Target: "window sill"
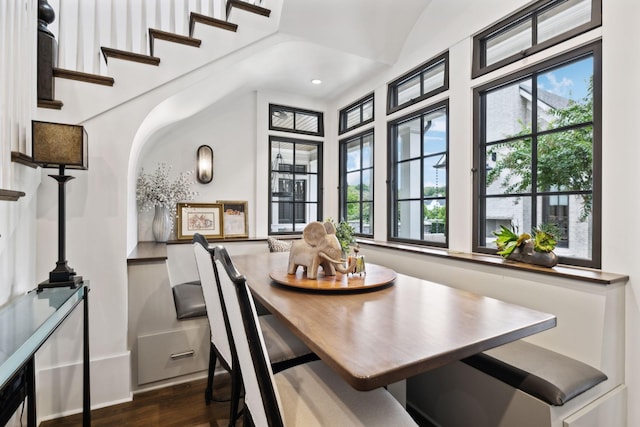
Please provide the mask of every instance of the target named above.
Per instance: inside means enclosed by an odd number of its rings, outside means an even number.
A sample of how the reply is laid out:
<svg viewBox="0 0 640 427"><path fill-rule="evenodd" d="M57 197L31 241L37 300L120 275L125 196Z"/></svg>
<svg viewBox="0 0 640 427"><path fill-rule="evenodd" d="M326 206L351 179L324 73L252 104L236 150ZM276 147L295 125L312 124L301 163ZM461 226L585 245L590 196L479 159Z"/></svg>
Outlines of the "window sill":
<svg viewBox="0 0 640 427"><path fill-rule="evenodd" d="M600 270L561 265L557 265L552 268L548 268L524 263L505 260L501 257L496 255L491 255L453 251L445 249L431 248L414 245L377 241L365 239L357 239L359 245L367 245L394 250L403 251L459 261L488 265L500 268L504 268L548 275L560 278L579 280L601 285L610 285L618 283L628 282L629 276L613 273L604 272Z"/></svg>

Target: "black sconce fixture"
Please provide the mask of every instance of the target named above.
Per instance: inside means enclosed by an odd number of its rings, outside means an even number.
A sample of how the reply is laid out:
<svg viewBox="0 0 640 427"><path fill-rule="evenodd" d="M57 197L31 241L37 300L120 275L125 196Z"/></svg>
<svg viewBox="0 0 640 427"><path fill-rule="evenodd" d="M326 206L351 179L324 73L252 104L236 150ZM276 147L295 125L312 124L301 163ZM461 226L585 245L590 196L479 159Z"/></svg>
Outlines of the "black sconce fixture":
<svg viewBox="0 0 640 427"><path fill-rule="evenodd" d="M59 168L59 175L49 175L58 182L58 196L59 200L58 213L58 258L55 269L49 273L49 280L43 282L38 285L38 291L48 288L57 287L75 287L83 281L81 276L77 276L73 268L68 266L65 253L66 237L65 196L65 183L75 177L65 175L65 168L88 170L87 134L83 126L32 121L32 152L33 162L45 168Z"/></svg>
<svg viewBox="0 0 640 427"><path fill-rule="evenodd" d="M197 151L197 173L196 173L198 182L205 184L210 183L213 177L213 151L211 147L206 145L201 145Z"/></svg>

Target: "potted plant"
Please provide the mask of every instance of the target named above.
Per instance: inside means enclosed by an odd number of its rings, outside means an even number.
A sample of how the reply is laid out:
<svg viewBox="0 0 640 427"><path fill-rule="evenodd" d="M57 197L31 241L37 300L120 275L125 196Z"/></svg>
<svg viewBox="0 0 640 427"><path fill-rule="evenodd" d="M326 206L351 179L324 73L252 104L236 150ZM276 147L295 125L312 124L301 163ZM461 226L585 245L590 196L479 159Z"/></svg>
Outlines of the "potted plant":
<svg viewBox="0 0 640 427"><path fill-rule="evenodd" d="M175 217L176 203L193 200L197 193L190 190L193 182L190 178L192 171L182 172L173 181L168 177L172 167L161 161L153 173L146 174L142 168L138 177L136 188L136 199L139 212L146 212L155 207L155 213L152 225L153 236L157 242L167 242L173 227L173 218Z"/></svg>
<svg viewBox="0 0 640 427"><path fill-rule="evenodd" d="M336 236L341 246L343 254L343 258L350 253L350 246L355 243L355 239L353 235L355 232L354 228L348 223L342 219L337 224L332 218L328 218L327 222L331 223L336 229Z"/></svg>
<svg viewBox="0 0 640 427"><path fill-rule="evenodd" d="M518 235L514 226L510 229L504 226L498 231L492 232L496 237L496 244L498 248L498 254L509 260L519 261L547 267L554 267L558 262L558 257L553 251L557 244L556 236L558 233L556 226L549 224L543 224L533 229L531 233L523 233Z"/></svg>

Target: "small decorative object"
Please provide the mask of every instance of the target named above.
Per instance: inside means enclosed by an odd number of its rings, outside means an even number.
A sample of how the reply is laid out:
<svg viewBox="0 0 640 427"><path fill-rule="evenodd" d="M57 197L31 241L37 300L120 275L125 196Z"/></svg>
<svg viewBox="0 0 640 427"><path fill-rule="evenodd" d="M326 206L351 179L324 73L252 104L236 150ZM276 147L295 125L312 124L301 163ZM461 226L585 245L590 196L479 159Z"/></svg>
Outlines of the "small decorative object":
<svg viewBox="0 0 640 427"><path fill-rule="evenodd" d="M289 252L292 244L292 240L282 240L274 238L270 236L267 239L268 248L270 253L285 252Z"/></svg>
<svg viewBox="0 0 640 427"><path fill-rule="evenodd" d="M366 274L365 263L364 255L359 255L359 249L360 251L359 245L356 244L353 249L354 255L349 255L347 264L350 265L352 262L352 260L355 260L355 268L353 274L363 275Z"/></svg>
<svg viewBox="0 0 640 427"><path fill-rule="evenodd" d="M342 220L337 224L332 218L328 218L326 221L334 226L335 230L335 234L340 244L343 256L346 256L350 251L350 247L355 241L353 235L355 232L354 228L346 221Z"/></svg>
<svg viewBox="0 0 640 427"><path fill-rule="evenodd" d="M292 244L290 251L287 273L293 276L300 265L306 269L307 279L317 279L318 268L322 267L325 276L336 276L336 270L343 274L347 274L355 270L355 259L345 266L345 260L341 258L342 248L336 236L336 230L334 226L331 222L312 222L307 225L303 231L303 239L295 240Z"/></svg>
<svg viewBox="0 0 640 427"><path fill-rule="evenodd" d="M498 249L498 254L503 256L506 259L523 262L546 267L554 267L558 262L558 256L552 251L555 249L557 242L555 238L557 231L553 225L542 225L533 229L531 234L527 233L517 234L514 226L510 229L502 225L500 231L492 233L496 236L496 242Z"/></svg>
<svg viewBox="0 0 640 427"><path fill-rule="evenodd" d="M197 151L197 179L200 183L204 184L211 183L213 176L213 151L211 147L206 145L201 145Z"/></svg>
<svg viewBox="0 0 640 427"><path fill-rule="evenodd" d="M151 174L146 174L142 168L137 180L136 197L139 212L144 212L156 207L156 211L151 229L154 233L154 238L159 242L166 242L173 227L173 219L175 216L176 202L193 200L197 193L191 190L192 182L190 178L192 171L183 172L173 181L169 179L170 166L164 163L159 163L155 171Z"/></svg>
<svg viewBox="0 0 640 427"><path fill-rule="evenodd" d="M224 235L225 238L237 238L248 237L248 216L247 201L216 201L223 206L223 213Z"/></svg>
<svg viewBox="0 0 640 427"><path fill-rule="evenodd" d="M152 223L152 230L154 237L157 242L165 242L169 239L172 228L172 224L168 208L164 206L155 206L155 212L154 217Z"/></svg>
<svg viewBox="0 0 640 427"><path fill-rule="evenodd" d="M216 203L179 203L177 207L177 216L178 220L177 237L180 240L191 240L196 232L210 239L223 238L223 227L222 204Z"/></svg>

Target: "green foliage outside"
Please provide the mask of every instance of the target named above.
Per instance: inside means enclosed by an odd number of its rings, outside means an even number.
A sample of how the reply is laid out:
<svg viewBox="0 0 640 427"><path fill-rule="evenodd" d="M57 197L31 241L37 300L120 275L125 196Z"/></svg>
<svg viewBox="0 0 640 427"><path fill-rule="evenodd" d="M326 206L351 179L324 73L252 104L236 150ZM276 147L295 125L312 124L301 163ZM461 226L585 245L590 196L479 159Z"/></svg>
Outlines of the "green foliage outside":
<svg viewBox="0 0 640 427"><path fill-rule="evenodd" d="M548 133L538 137L537 148L537 191L561 190L566 191L593 191L593 137L591 124L571 129ZM522 123L522 130L514 136L523 136L520 140L493 145L488 152L488 156L496 154L497 160L494 168L487 173L486 182L487 187L500 178L505 193L525 193L531 191L532 183L531 164L532 166L531 127ZM593 122L593 84L591 80L587 96L580 102L573 102L565 108L551 110L554 119L548 124L548 129L558 129L574 125ZM579 219L584 222L590 215L592 208L592 193L581 195L583 204Z"/></svg>

